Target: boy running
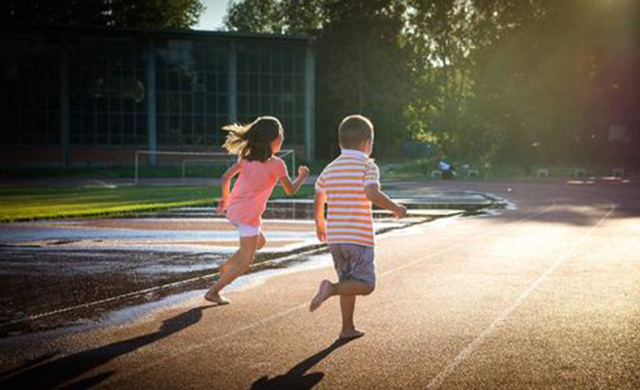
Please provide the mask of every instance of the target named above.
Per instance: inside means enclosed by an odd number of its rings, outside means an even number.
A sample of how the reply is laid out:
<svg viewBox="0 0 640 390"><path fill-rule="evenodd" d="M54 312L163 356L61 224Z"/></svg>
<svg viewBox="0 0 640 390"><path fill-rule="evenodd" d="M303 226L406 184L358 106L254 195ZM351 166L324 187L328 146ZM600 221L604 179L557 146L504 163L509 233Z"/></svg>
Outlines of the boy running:
<svg viewBox="0 0 640 390"><path fill-rule="evenodd" d="M366 117L359 115L350 115L343 120L339 128L339 140L342 153L323 170L316 183L315 208L315 219L318 240L328 243L338 277L338 283L332 283L328 280L322 280L318 292L311 302L309 311L314 311L331 296L339 295L342 315L342 328L340 339L348 339L362 336L365 334L355 329L353 318L356 296L369 294L374 291L376 280L374 262L374 232L371 207L372 203L393 212L398 219L406 215L406 208L394 202L380 190L379 173L378 167L369 157L373 151L374 133L373 124ZM328 202L327 221L324 211Z"/></svg>

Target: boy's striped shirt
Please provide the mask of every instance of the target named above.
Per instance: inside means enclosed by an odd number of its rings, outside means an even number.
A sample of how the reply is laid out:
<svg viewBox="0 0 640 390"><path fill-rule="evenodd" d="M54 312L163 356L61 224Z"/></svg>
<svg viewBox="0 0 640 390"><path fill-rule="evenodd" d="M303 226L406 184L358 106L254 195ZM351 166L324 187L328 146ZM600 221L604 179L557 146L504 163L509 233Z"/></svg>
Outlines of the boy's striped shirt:
<svg viewBox="0 0 640 390"><path fill-rule="evenodd" d="M367 197L364 189L366 185L379 184L379 174L377 166L365 153L357 150L343 149L342 154L327 166L323 171L316 182L316 191L326 193L328 206L327 219L327 240L328 244L337 243L348 243L374 247L374 231L372 218L371 203Z"/></svg>

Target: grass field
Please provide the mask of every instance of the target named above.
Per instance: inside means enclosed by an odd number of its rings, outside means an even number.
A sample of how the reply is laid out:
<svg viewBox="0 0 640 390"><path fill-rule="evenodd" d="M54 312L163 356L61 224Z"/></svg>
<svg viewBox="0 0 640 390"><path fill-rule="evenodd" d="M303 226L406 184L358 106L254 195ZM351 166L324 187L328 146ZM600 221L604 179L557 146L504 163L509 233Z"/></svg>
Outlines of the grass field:
<svg viewBox="0 0 640 390"><path fill-rule="evenodd" d="M163 209L184 206L213 206L219 195L219 188L211 186L133 186L129 185L112 188L88 188L80 186L63 186L47 187L27 186L17 187L9 186L0 188L0 222L12 222L30 220L60 218L110 216L124 214L137 211ZM310 186L305 186L299 191L296 197L307 197L312 196L313 190ZM284 192L278 186L271 197L285 197Z"/></svg>

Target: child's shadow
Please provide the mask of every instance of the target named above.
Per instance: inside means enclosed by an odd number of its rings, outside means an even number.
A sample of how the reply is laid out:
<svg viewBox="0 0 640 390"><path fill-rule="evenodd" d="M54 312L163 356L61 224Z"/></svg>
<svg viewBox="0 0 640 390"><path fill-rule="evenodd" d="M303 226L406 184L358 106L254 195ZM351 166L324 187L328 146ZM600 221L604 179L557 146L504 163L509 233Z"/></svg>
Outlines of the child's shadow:
<svg viewBox="0 0 640 390"><path fill-rule="evenodd" d="M285 374L269 379L268 376L264 376L254 382L251 387L252 390L275 389L284 389L288 388L303 389L311 389L316 385L324 378L325 374L321 372L318 372L304 375L307 371L317 364L334 351L339 348L354 340L355 339L338 339L330 346L299 363L291 369Z"/></svg>
<svg viewBox="0 0 640 390"><path fill-rule="evenodd" d="M125 340L119 341L92 349L83 351L38 365L27 364L21 368L11 372L4 373L0 378L0 388L14 389L41 388L51 388L59 386L75 378L120 356L127 354L147 345L181 331L199 322L202 317L202 311L215 305L207 305L194 308L178 315L164 320L161 326L157 331ZM69 385L75 388L83 388L100 383L112 375L114 371L108 371ZM9 376L6 380L2 376Z"/></svg>

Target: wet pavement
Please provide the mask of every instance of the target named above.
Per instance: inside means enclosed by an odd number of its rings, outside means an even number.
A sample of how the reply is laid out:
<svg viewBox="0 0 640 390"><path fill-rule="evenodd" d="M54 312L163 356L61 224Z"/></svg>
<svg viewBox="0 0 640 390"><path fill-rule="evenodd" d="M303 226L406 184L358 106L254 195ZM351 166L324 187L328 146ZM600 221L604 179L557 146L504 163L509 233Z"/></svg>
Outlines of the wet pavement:
<svg viewBox="0 0 640 390"><path fill-rule="evenodd" d="M348 342L335 341L340 329L339 300L333 299L311 314L307 309L321 279L336 280L329 256L308 251L280 258L282 264L297 258L283 269L266 270L242 278L250 285L227 292L232 305L214 306L203 300L203 291L194 286L140 306L131 301L124 309L104 313L110 324L127 323L78 332L63 330L0 339L0 388L99 388L123 389L160 388L246 389L293 388L488 388L569 388L640 388L639 312L640 184L597 180L592 184L544 180L529 182L466 182L440 183L441 189L471 188L506 196L517 206L469 218L448 218L394 230L380 235L376 248L376 269L380 279L374 295L357 299L356 324L367 336ZM407 183L406 189L430 186L424 183ZM161 286L152 286L144 294L153 295ZM80 320L81 326L88 326L95 321Z"/></svg>
<svg viewBox="0 0 640 390"><path fill-rule="evenodd" d="M237 232L225 219L212 213L212 208L188 207L159 212L136 213L125 218L50 220L6 224L0 225L0 338L56 328L66 325L98 323L108 313L128 307L157 301L170 296L208 287L217 276L217 269L237 247ZM307 261L309 256L324 251L324 246L317 243L312 216L312 204L310 200L276 201L271 201L262 226L269 243L257 256L252 272L273 268L282 268ZM406 191L402 200L411 210L410 217L397 222L387 211L374 210L376 230L378 234L476 210L503 206L499 199L476 193L454 191L427 193L423 190L422 196Z"/></svg>

